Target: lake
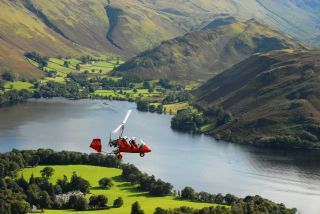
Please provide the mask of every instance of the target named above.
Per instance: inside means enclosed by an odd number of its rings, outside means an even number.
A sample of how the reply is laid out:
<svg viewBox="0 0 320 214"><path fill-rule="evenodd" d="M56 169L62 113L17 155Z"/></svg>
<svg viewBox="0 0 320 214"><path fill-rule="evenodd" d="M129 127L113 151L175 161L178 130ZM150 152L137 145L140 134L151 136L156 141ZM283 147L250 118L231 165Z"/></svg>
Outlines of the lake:
<svg viewBox="0 0 320 214"><path fill-rule="evenodd" d="M14 148L21 149L51 148L55 150L69 150L89 153L93 151L88 146L93 138L100 137L106 143L109 138L109 134L122 120L129 108L134 110L126 126L125 135L141 138L154 150L143 158L136 154L124 154L124 161L137 165L141 170L171 183L179 190L186 186L191 186L198 191L205 191L213 193L231 193L242 197L248 195L260 195L276 202L283 202L289 207L297 207L301 213L314 214L320 214L320 154L316 152L304 151L283 151L257 148L218 141L208 136L186 134L173 131L170 127L171 116L139 112L135 108L135 103L114 101L86 100L73 101L62 99L52 99L48 100L34 100L8 108L0 108L0 152L10 151Z"/></svg>

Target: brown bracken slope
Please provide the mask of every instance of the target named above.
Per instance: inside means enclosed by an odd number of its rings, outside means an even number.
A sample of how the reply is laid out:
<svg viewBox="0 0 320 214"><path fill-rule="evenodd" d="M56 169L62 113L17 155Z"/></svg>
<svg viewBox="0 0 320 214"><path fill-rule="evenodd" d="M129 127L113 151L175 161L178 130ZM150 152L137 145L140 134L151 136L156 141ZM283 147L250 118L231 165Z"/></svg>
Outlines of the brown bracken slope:
<svg viewBox="0 0 320 214"><path fill-rule="evenodd" d="M287 50L285 51L277 51L261 54L257 54L243 61L210 80L194 92L195 98L197 103L201 103L208 107L216 106L221 107L227 111L231 112L233 116L233 120L227 124L217 127L212 126L206 132L216 137L237 142L247 142L267 146L300 147L320 147L320 51L299 51Z"/></svg>

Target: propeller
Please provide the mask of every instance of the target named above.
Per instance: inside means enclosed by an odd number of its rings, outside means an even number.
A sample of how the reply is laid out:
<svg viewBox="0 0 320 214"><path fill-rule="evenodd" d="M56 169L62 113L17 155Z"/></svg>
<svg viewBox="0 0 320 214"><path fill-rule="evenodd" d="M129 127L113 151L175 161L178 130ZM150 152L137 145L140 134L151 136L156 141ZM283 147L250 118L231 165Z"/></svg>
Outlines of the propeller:
<svg viewBox="0 0 320 214"><path fill-rule="evenodd" d="M123 121L113 132L114 133L116 133L124 126L132 112L132 110L128 110L128 111Z"/></svg>

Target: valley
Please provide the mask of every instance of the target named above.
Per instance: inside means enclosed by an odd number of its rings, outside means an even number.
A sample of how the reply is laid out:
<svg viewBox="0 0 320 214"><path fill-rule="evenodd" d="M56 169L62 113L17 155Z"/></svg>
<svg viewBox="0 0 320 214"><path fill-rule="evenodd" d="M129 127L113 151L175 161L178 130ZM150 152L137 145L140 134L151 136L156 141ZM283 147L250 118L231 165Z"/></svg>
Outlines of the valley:
<svg viewBox="0 0 320 214"><path fill-rule="evenodd" d="M0 0L0 193L0 213L23 214L36 210L48 213L67 213L80 211L84 213L183 214L213 213L218 214L241 213L316 214L320 211L319 200L320 98L320 2L316 0L175 0ZM134 113L124 136L136 136L152 147L152 152L143 158L125 153L123 162L108 153L105 146L115 125L120 123L128 110ZM91 139L102 138L103 154L87 154ZM60 200L58 194L76 194L83 196ZM114 140L116 149L113 153L120 157L120 143ZM112 181L114 185L102 190L102 183ZM107 176L98 184L100 173Z"/></svg>
<svg viewBox="0 0 320 214"><path fill-rule="evenodd" d="M189 33L183 36L162 43L161 45L140 54L115 69L113 73L124 76L129 75L135 75L145 79L159 78L166 78L177 81L194 81L203 82L222 72L226 69L250 56L255 53L284 49L308 49L308 47L302 43L289 37L289 36L276 31L254 20L249 20L244 22L240 20L234 20L233 22L223 24L219 26Z"/></svg>

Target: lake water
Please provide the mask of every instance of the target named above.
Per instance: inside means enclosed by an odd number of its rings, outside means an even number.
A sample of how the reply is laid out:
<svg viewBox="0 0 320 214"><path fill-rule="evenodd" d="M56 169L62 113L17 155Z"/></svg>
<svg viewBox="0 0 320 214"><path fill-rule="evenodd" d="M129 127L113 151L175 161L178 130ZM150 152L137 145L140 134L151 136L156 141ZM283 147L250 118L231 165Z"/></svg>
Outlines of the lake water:
<svg viewBox="0 0 320 214"><path fill-rule="evenodd" d="M107 143L109 136L109 132L115 128L122 120L128 109L134 110L126 126L125 135L130 136L142 137L145 142L152 147L153 152L140 159L139 154L124 154L124 161L137 165L141 170L171 183L178 189L188 186L192 186L198 191L205 191L213 193L231 193L239 196L254 195L258 194L277 202L283 202L289 207L297 207L301 213L320 214L320 153L279 151L249 147L223 142L219 142L208 136L185 134L173 131L170 127L171 116L139 112L135 110L135 103L112 101L106 105L105 101L91 100L70 101L63 99L53 99L51 100L31 100L27 103L8 108L0 108L0 152L9 151L13 148L24 149L51 148L55 150L69 150L89 153L93 151L88 147L93 137L100 137Z"/></svg>

